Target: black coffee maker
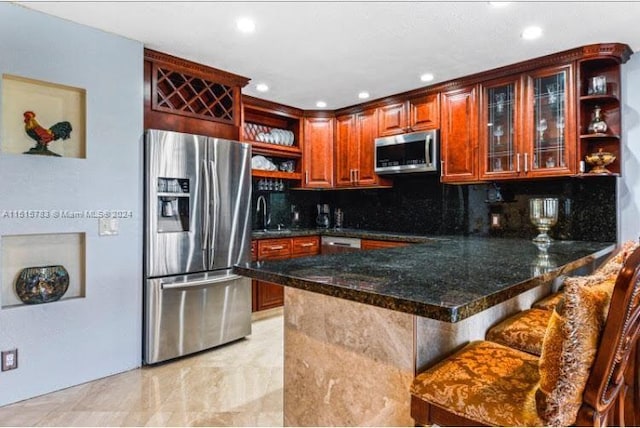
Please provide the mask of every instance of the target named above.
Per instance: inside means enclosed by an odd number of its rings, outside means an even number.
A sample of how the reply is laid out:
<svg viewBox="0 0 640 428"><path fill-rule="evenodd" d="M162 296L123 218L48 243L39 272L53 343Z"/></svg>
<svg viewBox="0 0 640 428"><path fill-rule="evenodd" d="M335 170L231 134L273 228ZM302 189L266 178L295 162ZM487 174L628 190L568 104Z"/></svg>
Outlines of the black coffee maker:
<svg viewBox="0 0 640 428"><path fill-rule="evenodd" d="M330 228L330 211L329 204L317 204L317 212L316 223L317 227L324 228Z"/></svg>

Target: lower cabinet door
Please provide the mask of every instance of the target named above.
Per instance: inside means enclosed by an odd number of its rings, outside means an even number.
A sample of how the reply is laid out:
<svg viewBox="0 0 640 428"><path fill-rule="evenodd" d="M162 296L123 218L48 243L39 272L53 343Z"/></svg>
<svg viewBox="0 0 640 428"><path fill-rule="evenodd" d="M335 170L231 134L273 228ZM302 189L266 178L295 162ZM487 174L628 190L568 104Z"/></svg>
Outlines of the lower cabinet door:
<svg viewBox="0 0 640 428"><path fill-rule="evenodd" d="M258 311L272 308L284 305L284 290L283 286L271 283L261 281L257 281L257 299L256 310Z"/></svg>

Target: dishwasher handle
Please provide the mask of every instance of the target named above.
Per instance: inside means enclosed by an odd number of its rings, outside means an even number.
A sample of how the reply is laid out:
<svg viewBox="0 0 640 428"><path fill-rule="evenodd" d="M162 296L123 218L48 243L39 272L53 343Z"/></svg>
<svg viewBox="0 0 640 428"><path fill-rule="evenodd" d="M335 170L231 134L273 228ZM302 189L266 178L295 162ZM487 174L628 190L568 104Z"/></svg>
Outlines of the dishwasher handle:
<svg viewBox="0 0 640 428"><path fill-rule="evenodd" d="M347 247L357 248L357 247L349 243L337 242L325 242L324 245L336 246Z"/></svg>
<svg viewBox="0 0 640 428"><path fill-rule="evenodd" d="M209 279L205 279L186 282L170 283L161 283L160 288L164 290L184 290L226 282L231 282L243 278L242 276L234 274L217 278Z"/></svg>

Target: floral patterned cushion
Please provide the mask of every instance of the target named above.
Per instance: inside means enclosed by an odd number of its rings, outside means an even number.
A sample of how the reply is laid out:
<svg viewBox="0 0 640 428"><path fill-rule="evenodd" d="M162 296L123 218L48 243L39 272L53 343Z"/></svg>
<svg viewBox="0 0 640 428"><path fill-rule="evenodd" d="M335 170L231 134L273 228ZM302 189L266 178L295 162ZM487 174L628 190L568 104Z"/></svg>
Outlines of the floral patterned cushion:
<svg viewBox="0 0 640 428"><path fill-rule="evenodd" d="M556 292L534 303L531 307L536 309L540 309L550 311L552 311L563 297L563 292Z"/></svg>
<svg viewBox="0 0 640 428"><path fill-rule="evenodd" d="M521 312L511 317L492 327L486 334L486 339L495 342L539 356L541 352L542 344L545 333L552 311L537 309L530 309Z"/></svg>
<svg viewBox="0 0 640 428"><path fill-rule="evenodd" d="M638 247L639 243L634 241L627 241L621 245L614 255L607 260L604 264L597 269L590 275L578 278L585 278L588 280L586 285L592 285L600 283L604 279L615 279L620 271L624 263L630 254ZM563 291L552 294L533 304L532 308L548 310L552 311L563 296Z"/></svg>
<svg viewBox="0 0 640 428"><path fill-rule="evenodd" d="M478 341L470 344L457 353L415 377L411 390L411 394L425 401L445 409L450 412L483 424L503 426L542 426L542 421L537 415L535 403L535 391L539 379L538 360L535 356L490 341Z"/></svg>
<svg viewBox="0 0 640 428"><path fill-rule="evenodd" d="M634 241L627 241L621 245L616 253L594 272L594 275L602 275L608 277L613 276L617 276L629 255L638 247L639 243Z"/></svg>
<svg viewBox="0 0 640 428"><path fill-rule="evenodd" d="M582 401L582 394L586 385L599 343L601 331L607 316L608 308L615 283L615 278L606 278L595 284L587 277L577 277L565 279L564 313L554 311L549 323L543 342L540 360L540 386L536 394L537 410L546 424L554 426L568 426L574 423Z"/></svg>

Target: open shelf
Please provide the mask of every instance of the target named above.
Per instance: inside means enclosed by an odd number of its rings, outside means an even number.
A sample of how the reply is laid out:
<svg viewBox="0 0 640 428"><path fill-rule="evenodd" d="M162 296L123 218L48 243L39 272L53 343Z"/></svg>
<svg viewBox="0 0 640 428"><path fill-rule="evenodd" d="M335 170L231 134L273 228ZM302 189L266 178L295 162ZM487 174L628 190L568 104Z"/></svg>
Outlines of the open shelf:
<svg viewBox="0 0 640 428"><path fill-rule="evenodd" d="M604 103L607 102L619 102L619 98L615 95L611 94L600 94L598 95L585 95L580 97L580 101L591 101L595 103L598 102Z"/></svg>
<svg viewBox="0 0 640 428"><path fill-rule="evenodd" d="M620 135L611 134L599 133L595 133L593 134L584 134L580 135L580 138L583 139L588 140L603 139L607 138L611 139L615 139L619 140L620 139Z"/></svg>
<svg viewBox="0 0 640 428"><path fill-rule="evenodd" d="M268 143L253 141L249 141L252 147L252 153L257 154L261 154L271 156L283 157L290 158L298 158L302 156L301 151L299 147L291 146L285 146Z"/></svg>
<svg viewBox="0 0 640 428"><path fill-rule="evenodd" d="M302 180L302 174L294 172L292 173L289 172L277 171L260 170L252 169L252 177L271 178L279 179L296 180Z"/></svg>

